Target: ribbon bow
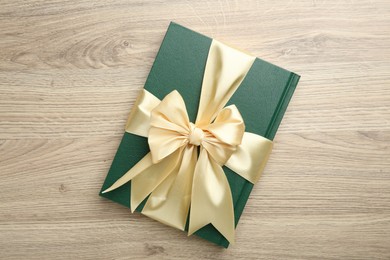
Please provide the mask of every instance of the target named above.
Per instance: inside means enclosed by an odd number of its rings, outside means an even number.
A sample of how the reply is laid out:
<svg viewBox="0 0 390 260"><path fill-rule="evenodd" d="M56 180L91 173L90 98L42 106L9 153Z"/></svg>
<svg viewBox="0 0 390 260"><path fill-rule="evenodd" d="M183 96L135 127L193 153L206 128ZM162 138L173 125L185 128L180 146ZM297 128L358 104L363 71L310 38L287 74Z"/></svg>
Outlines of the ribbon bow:
<svg viewBox="0 0 390 260"><path fill-rule="evenodd" d="M264 167L272 148L272 142L264 137L246 132L243 118L235 105L223 107L241 83L253 62L252 57L213 40L206 65L196 123L190 122L182 95L176 89L164 97L161 101L152 94L144 89L138 99L130 115L126 128L127 132L147 137L150 152L103 193L111 191L131 181L132 185L130 203L132 212L148 197L142 213L163 223L184 230L189 216L189 235L210 223L232 244L234 240L234 210L230 187L222 166L226 166L244 178L253 183L257 181Z"/></svg>

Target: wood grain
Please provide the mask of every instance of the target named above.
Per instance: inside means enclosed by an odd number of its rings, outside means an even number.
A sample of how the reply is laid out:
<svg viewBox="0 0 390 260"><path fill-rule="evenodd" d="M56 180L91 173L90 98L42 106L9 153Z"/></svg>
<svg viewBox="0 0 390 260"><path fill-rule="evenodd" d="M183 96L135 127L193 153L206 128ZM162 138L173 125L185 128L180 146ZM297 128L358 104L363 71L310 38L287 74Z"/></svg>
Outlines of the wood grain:
<svg viewBox="0 0 390 260"><path fill-rule="evenodd" d="M390 259L390 5L388 1L154 1L85 1L41 0L19 1L1 0L0 14L0 259L332 259ZM170 20L247 50L257 56L302 75L301 81L287 111L275 140L275 148L261 181L255 187L237 229L236 245L224 250L194 236L188 238L184 233L163 225L101 198L97 195L110 165L122 135L125 120L139 90L143 85Z"/></svg>

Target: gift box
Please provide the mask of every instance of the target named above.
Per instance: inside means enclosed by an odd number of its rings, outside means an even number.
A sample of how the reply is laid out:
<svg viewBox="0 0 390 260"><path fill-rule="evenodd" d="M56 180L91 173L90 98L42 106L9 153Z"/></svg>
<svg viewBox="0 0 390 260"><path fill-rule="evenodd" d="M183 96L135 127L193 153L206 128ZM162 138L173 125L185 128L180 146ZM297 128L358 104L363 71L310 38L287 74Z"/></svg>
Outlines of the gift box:
<svg viewBox="0 0 390 260"><path fill-rule="evenodd" d="M125 132L103 185L100 195L173 227L186 230L225 248L234 240L234 231L253 187L261 174L272 148L272 141L299 80L299 75L281 68L241 51L172 22L167 31L145 84L130 113Z"/></svg>

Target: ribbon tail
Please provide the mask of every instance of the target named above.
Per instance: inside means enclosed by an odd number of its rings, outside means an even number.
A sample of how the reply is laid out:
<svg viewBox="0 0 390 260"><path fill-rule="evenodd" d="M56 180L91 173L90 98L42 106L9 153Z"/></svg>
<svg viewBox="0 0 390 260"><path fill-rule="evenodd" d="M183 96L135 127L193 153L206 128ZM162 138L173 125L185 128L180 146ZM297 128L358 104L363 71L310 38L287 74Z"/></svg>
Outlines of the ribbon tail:
<svg viewBox="0 0 390 260"><path fill-rule="evenodd" d="M135 177L153 164L152 161L151 153L149 153L146 155L135 165L127 172L113 184L108 188L103 191L102 193L106 193L116 189L122 186L127 183Z"/></svg>
<svg viewBox="0 0 390 260"><path fill-rule="evenodd" d="M206 225L210 223L231 243L234 244L234 213L232 197L230 187L225 174L221 166L215 162L212 158L210 158L206 150L202 149L201 150L195 169L192 192L191 203L189 229L189 236Z"/></svg>
<svg viewBox="0 0 390 260"><path fill-rule="evenodd" d="M169 175L150 195L142 211L143 214L165 224L179 229L184 231L188 215L190 205L191 193L194 169L196 164L197 156L197 148L194 146L186 146L184 149L183 155L181 163L176 172Z"/></svg>
<svg viewBox="0 0 390 260"><path fill-rule="evenodd" d="M180 161L182 153L182 149L178 149L170 155L154 165L152 162L151 154L149 153L140 161L124 175L119 179L110 187L102 192L105 193L111 191L127 183L131 180L132 181L131 196L130 206L133 213L135 210L144 199L174 171Z"/></svg>

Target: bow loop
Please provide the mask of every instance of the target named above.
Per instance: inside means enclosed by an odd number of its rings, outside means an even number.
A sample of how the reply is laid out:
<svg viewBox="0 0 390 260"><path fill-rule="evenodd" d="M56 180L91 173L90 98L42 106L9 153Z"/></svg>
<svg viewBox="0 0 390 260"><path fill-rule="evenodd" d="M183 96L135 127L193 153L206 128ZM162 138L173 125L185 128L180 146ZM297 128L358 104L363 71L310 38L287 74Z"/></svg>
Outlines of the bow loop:
<svg viewBox="0 0 390 260"><path fill-rule="evenodd" d="M226 107L220 111L213 123L205 127L205 130L207 134L202 144L205 149L216 162L220 165L224 165L234 152L236 148L241 142L245 131L245 127L244 122L236 106L232 105L227 107Z"/></svg>
<svg viewBox="0 0 390 260"><path fill-rule="evenodd" d="M241 144L242 137L245 131L245 125L242 117L240 113L235 105L230 105L230 106L223 108L219 113L213 123L207 126L206 130L212 133L216 138L225 143L234 146Z"/></svg>
<svg viewBox="0 0 390 260"><path fill-rule="evenodd" d="M150 126L148 140L153 163L157 163L181 147L188 143L188 136L190 132L190 126L185 104L179 92L175 90L170 93L152 110L150 120Z"/></svg>

